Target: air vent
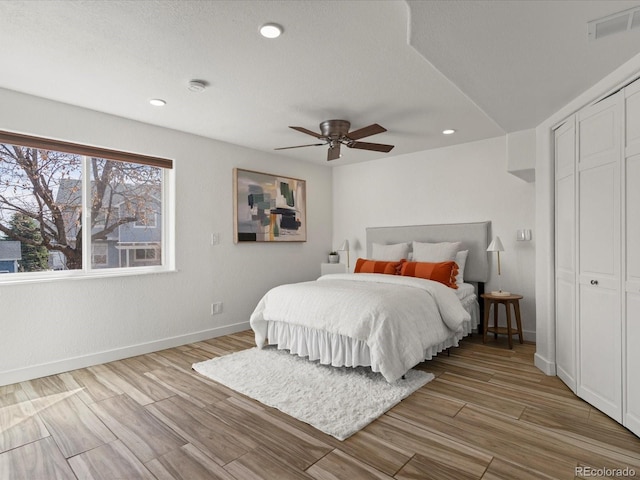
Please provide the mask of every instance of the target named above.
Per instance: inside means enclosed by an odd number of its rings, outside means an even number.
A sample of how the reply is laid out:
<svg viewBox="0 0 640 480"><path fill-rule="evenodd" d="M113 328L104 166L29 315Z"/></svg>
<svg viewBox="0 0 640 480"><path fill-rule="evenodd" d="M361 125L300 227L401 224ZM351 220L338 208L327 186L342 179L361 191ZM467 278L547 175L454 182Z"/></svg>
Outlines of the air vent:
<svg viewBox="0 0 640 480"><path fill-rule="evenodd" d="M597 40L605 36L626 31L640 27L640 7L637 7L620 12L595 20L588 22L588 37L590 41Z"/></svg>

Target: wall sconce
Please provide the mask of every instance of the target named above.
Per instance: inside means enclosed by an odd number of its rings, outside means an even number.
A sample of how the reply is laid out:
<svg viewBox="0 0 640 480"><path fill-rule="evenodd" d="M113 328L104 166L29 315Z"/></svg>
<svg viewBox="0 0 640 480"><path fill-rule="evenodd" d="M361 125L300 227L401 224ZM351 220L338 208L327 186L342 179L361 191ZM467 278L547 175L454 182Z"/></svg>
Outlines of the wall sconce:
<svg viewBox="0 0 640 480"><path fill-rule="evenodd" d="M532 233L531 229L518 229L517 232L516 240L519 241L531 241L532 237Z"/></svg>

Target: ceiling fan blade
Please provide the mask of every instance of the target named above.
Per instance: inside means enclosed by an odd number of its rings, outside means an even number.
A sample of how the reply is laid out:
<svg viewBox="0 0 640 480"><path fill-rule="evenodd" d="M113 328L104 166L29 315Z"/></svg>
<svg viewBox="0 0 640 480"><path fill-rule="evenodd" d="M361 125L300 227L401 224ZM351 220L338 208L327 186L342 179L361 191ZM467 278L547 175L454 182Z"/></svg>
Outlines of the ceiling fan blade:
<svg viewBox="0 0 640 480"><path fill-rule="evenodd" d="M340 158L340 143L338 143L334 146L329 148L328 151L327 160L329 161L334 160Z"/></svg>
<svg viewBox="0 0 640 480"><path fill-rule="evenodd" d="M323 136L319 133L316 133L303 127L292 126L288 127L291 128L302 133L304 133L315 137L316 138L320 138Z"/></svg>
<svg viewBox="0 0 640 480"><path fill-rule="evenodd" d="M346 145L350 148L362 149L383 152L387 152L391 151L394 147L394 145L390 145L374 143L364 142L353 142Z"/></svg>
<svg viewBox="0 0 640 480"><path fill-rule="evenodd" d="M358 139L374 135L380 133L388 131L383 127L378 124L373 124L354 131L347 134L347 137L353 140L358 140Z"/></svg>
<svg viewBox="0 0 640 480"><path fill-rule="evenodd" d="M315 144L300 145L298 146L284 147L276 148L273 150L280 150L289 149L306 147L315 146L321 146L326 144L324 143L317 143Z"/></svg>

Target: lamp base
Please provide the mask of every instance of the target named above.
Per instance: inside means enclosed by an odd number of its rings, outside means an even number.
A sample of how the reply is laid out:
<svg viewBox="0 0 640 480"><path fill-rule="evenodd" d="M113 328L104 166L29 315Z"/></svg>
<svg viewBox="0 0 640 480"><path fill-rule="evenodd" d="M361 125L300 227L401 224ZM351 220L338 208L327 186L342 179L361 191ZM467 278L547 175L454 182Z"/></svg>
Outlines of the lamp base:
<svg viewBox="0 0 640 480"><path fill-rule="evenodd" d="M510 292L506 291L498 290L500 291L491 291L491 295L496 296L510 296L511 294Z"/></svg>

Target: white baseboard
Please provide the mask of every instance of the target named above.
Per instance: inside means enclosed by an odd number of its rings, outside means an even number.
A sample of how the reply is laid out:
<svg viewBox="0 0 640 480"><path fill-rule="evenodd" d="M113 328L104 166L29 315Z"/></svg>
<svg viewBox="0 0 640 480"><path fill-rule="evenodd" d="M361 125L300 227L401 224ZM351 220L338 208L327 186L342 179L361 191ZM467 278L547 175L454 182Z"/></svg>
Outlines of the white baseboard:
<svg viewBox="0 0 640 480"><path fill-rule="evenodd" d="M115 349L61 360L8 371L0 372L0 386L2 386L47 376L131 357L204 340L230 334L249 329L249 321L178 336L163 339L141 344L132 345Z"/></svg>
<svg viewBox="0 0 640 480"><path fill-rule="evenodd" d="M534 356L534 365L544 373L550 376L556 376L556 367L555 362L551 362L543 357L536 353Z"/></svg>
<svg viewBox="0 0 640 480"><path fill-rule="evenodd" d="M631 413L627 412L624 418L624 426L638 436L640 436L640 419L635 415Z"/></svg>

